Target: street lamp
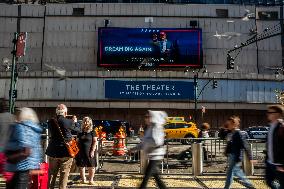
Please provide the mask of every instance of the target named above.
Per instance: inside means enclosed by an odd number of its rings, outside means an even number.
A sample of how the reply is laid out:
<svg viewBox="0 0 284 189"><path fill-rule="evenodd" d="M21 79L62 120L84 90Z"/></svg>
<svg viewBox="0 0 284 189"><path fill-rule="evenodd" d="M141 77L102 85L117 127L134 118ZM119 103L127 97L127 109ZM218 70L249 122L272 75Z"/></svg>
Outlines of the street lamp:
<svg viewBox="0 0 284 189"><path fill-rule="evenodd" d="M16 32L14 33L13 46L13 51L11 52L13 56L12 60L11 77L10 83L9 98L9 111L10 113L14 113L15 103L15 99L17 98L16 83L18 78L18 74L16 72L15 74L16 66L16 59L17 47L18 33Z"/></svg>
<svg viewBox="0 0 284 189"><path fill-rule="evenodd" d="M216 89L218 84L217 80L214 79L216 78L213 78L209 79L207 83L203 86L199 92L199 94L197 94L198 88L198 82L199 76L198 74L200 70L198 70L194 76L194 119L196 123L197 121L197 107L198 99L208 84L212 81L213 81L212 89ZM207 72L206 68L205 69Z"/></svg>
<svg viewBox="0 0 284 189"><path fill-rule="evenodd" d="M5 70L7 71L11 70L10 88L9 93L9 111L10 113L14 113L15 103L15 99L17 98L17 94L16 85L18 78L18 69L19 67L19 70L28 71L28 67L24 64L18 67L17 68L16 60L17 62L17 58L25 55L26 41L27 37L27 33L25 32L17 33L16 31L14 34L13 44L13 48L12 52L11 52L13 56L12 61L11 60L7 58L3 58L2 64L5 66Z"/></svg>

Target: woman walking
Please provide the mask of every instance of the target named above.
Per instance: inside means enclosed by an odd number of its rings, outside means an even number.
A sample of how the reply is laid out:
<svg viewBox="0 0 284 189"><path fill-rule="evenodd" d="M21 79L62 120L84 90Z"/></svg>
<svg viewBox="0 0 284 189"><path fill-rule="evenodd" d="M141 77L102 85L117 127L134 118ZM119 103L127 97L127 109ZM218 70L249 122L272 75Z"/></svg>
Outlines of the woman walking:
<svg viewBox="0 0 284 189"><path fill-rule="evenodd" d="M92 121L90 117L84 117L82 122L81 129L82 132L78 134L78 145L80 150L76 158L76 165L81 168L80 169L81 182L84 184L88 184L93 185L94 183L93 179L95 174L96 160L96 154L95 156L97 138L96 134L97 133L93 131L93 125ZM88 182L86 182L85 170L86 166L88 169L89 178L88 176Z"/></svg>
<svg viewBox="0 0 284 189"><path fill-rule="evenodd" d="M226 152L225 152L228 158L228 163L227 176L225 185L224 189L229 189L231 185L233 180L233 176L237 176L243 183L246 187L250 189L254 189L253 185L251 183L246 177L240 166L243 154L244 149L247 153L251 162L253 162L252 157L251 151L246 140L242 135L242 134L239 129L240 123L240 118L237 116L232 116L227 120L226 125L230 133L227 136L227 143Z"/></svg>
<svg viewBox="0 0 284 189"><path fill-rule="evenodd" d="M10 137L5 148L5 152L7 156L7 161L6 170L13 173L11 180L7 182L6 189L27 189L29 181L29 175L34 171L38 171L39 167L42 157L41 136L42 130L38 123L39 122L36 113L32 109L28 108L20 108L16 114L16 123L10 127L11 131Z"/></svg>

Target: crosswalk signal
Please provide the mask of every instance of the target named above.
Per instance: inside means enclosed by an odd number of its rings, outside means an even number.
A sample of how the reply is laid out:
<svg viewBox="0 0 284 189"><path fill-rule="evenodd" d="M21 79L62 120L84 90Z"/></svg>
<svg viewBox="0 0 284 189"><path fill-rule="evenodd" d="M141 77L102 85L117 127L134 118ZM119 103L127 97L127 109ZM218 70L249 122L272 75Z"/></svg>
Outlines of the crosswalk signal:
<svg viewBox="0 0 284 189"><path fill-rule="evenodd" d="M230 54L227 54L227 70L233 70L234 68L234 58L232 58Z"/></svg>
<svg viewBox="0 0 284 189"><path fill-rule="evenodd" d="M218 87L218 83L217 80L213 80L213 83L212 88L215 89Z"/></svg>

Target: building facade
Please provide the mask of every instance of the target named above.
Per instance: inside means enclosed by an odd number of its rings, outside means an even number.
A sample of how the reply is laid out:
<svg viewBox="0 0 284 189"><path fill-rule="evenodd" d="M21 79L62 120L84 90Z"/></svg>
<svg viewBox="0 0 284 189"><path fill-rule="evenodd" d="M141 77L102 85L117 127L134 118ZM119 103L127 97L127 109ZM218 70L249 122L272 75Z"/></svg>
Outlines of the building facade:
<svg viewBox="0 0 284 189"><path fill-rule="evenodd" d="M236 114L241 116L243 127L266 124L265 109L268 104L277 103L275 89L284 90L282 74L278 75L270 68L282 67L282 52L281 35L276 35L243 48L236 57L234 70L226 70L227 51L251 38L251 31L265 32L269 35L283 30L280 25L281 6L276 5L272 6L237 4L176 4L154 3L86 3L82 4L58 4L36 5L27 4L17 5L0 4L0 60L7 58L12 59L11 51L13 47L12 41L14 32L28 32L26 55L18 59L18 65L26 65L30 68L28 72L19 72L19 77L17 85L18 95L16 103L18 107L27 106L36 108L42 121L53 115L55 105L62 102L68 105L72 114L76 114L80 117L88 115L97 119L121 119L129 121L135 127L143 122L143 115L147 109L161 109L166 110L170 116L194 116L195 101L191 97L161 98L145 97L141 98L135 97L107 96L106 92L112 90L114 86L106 86L106 81L122 81L130 85L132 81L141 82L176 82L193 82L193 77L198 74L198 86L197 91L199 95L197 106L198 123L205 121L211 122L213 128L219 127L228 116ZM189 28L196 27L202 29L203 64L207 69L195 70L187 68L153 68L141 70L137 68L127 69L108 69L97 66L98 40L98 27L112 27L137 28ZM10 72L5 71L5 65L0 67L0 98L9 99ZM223 34L227 32L234 32L239 34L229 38L216 38L215 33ZM66 71L66 78L61 76L50 68L50 64ZM246 20L242 19L248 10L255 15ZM218 88L212 89L212 80L217 80ZM206 112L202 114L201 110L202 106L206 108ZM135 92L141 92L138 88Z"/></svg>

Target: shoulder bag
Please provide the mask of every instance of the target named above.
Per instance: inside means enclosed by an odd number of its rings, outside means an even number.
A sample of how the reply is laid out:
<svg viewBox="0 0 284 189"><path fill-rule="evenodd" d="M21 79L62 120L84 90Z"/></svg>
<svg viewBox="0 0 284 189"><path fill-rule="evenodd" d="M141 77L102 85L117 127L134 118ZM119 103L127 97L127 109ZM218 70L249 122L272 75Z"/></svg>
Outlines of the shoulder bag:
<svg viewBox="0 0 284 189"><path fill-rule="evenodd" d="M54 121L56 126L57 126L64 142L70 156L73 158L78 154L79 150L76 140L73 137L70 141L66 141L61 130L59 125L56 119Z"/></svg>

